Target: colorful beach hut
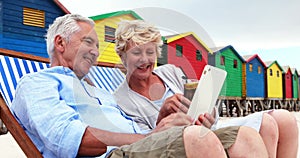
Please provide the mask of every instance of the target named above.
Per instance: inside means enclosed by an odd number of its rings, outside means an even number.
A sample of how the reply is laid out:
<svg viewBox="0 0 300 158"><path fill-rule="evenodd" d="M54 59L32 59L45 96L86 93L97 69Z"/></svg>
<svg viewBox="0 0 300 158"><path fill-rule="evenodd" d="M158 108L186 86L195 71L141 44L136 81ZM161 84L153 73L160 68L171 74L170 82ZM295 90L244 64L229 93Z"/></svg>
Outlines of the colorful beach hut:
<svg viewBox="0 0 300 158"><path fill-rule="evenodd" d="M269 61L265 62L266 66L267 66L266 75L266 86L267 93L266 97L269 99L282 99L283 97L283 89L282 82L283 84L282 74L283 70L281 66L280 66L276 60L274 61Z"/></svg>
<svg viewBox="0 0 300 158"><path fill-rule="evenodd" d="M255 99L260 98L264 99L265 97L265 73L264 73L266 66L259 56L256 54L252 55L249 55L243 56L245 63L243 64L243 68L242 72L243 72L242 78L243 84L243 97L247 98L251 98Z"/></svg>
<svg viewBox="0 0 300 158"><path fill-rule="evenodd" d="M291 68L292 74L292 79L293 93L293 97L294 99L298 99L299 97L299 76L298 72L296 68Z"/></svg>
<svg viewBox="0 0 300 158"><path fill-rule="evenodd" d="M300 70L297 70L298 76L298 97L300 101Z"/></svg>
<svg viewBox="0 0 300 158"><path fill-rule="evenodd" d="M245 61L244 60L234 48L233 46L229 45L225 47L223 47L211 48L213 52L213 54L208 54L208 64L217 67L226 71L227 72L227 76L224 83L218 100L218 104L223 103L224 103L226 110L226 115L229 116L233 116L233 109L236 109L236 113L239 117L242 113L241 103L242 99L242 71L243 64ZM220 112L221 110L221 115L223 115L223 106L219 106L221 107Z"/></svg>
<svg viewBox="0 0 300 158"><path fill-rule="evenodd" d="M115 50L115 33L118 23L122 20L133 20L142 19L140 16L133 11L129 10L125 11L118 11L89 17L95 21L95 28L98 35L99 41L99 53L98 62L104 63L119 64L121 63L121 60Z"/></svg>
<svg viewBox="0 0 300 158"><path fill-rule="evenodd" d="M292 74L292 81L293 100L294 105L293 110L298 111L300 103L299 100L299 76L298 72L296 68L291 68Z"/></svg>
<svg viewBox="0 0 300 158"><path fill-rule="evenodd" d="M1 0L0 3L0 48L5 49L21 52L42 57L48 57L46 47L46 43L44 37L49 24L51 24L56 17L63 15L70 12L57 0L19 0L15 1L11 0Z"/></svg>
<svg viewBox="0 0 300 158"><path fill-rule="evenodd" d="M245 61L244 60L234 48L233 46L229 45L230 46L215 48L211 48L214 53L208 56L208 64L222 69L226 71L227 72L227 76L220 95L222 96L229 97L234 97L234 99L243 97L242 96L242 66Z"/></svg>
<svg viewBox="0 0 300 158"><path fill-rule="evenodd" d="M291 70L289 66L282 66L283 70L283 74L282 72L283 78L283 98L286 99L292 99L293 95L292 97L293 93L292 81L293 77L292 79L292 74Z"/></svg>
<svg viewBox="0 0 300 158"><path fill-rule="evenodd" d="M173 64L181 68L188 78L193 79L199 79L205 66L208 62L208 53L211 53L211 51L206 45L195 33L191 32L187 32L185 33L180 34L165 36L164 39L164 44L165 44L162 52L162 56L167 57L167 61L166 62L170 64Z"/></svg>

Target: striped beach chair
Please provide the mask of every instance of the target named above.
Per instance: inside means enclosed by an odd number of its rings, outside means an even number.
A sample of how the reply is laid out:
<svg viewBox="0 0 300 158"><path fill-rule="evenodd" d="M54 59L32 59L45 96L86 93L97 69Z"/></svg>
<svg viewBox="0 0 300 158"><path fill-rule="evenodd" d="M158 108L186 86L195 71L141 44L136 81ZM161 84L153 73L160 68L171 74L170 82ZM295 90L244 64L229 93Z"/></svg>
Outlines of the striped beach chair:
<svg viewBox="0 0 300 158"><path fill-rule="evenodd" d="M15 90L18 82L23 75L30 73L37 72L43 69L51 67L48 63L46 63L17 58L6 56L0 55L0 91L6 102L9 106L11 105L13 98L15 94ZM96 87L105 89L112 94L116 88L121 84L125 76L119 68L103 67L97 66L93 66L90 71L90 72L87 76L93 83Z"/></svg>
<svg viewBox="0 0 300 158"><path fill-rule="evenodd" d="M15 90L18 82L22 76L28 73L36 72L49 67L49 64L41 62L34 61L17 58L8 56L0 55L0 94L1 92L0 101L0 119L1 117L0 124L1 134L7 134L7 128L27 157L43 157L39 151L36 147L23 129L18 123L10 111L9 108L12 102L13 98L15 94ZM6 126L7 127L3 126L2 120Z"/></svg>
<svg viewBox="0 0 300 158"><path fill-rule="evenodd" d="M125 78L125 76L123 72L118 68L104 67L94 66L90 69L90 73L87 76L92 82L96 87L104 89L109 92L112 93L116 90L117 87L122 83Z"/></svg>
<svg viewBox="0 0 300 158"><path fill-rule="evenodd" d="M7 133L7 128L27 157L42 157L38 150L25 132L11 113L9 109L11 105L15 92L17 84L21 77L26 74L40 71L46 68L48 68L51 66L46 62L42 62L14 57L4 55L0 55L0 94L1 92L0 101L0 135ZM119 68L105 67L97 66L93 66L90 71L87 77L88 77L92 84L99 88L102 88L106 90L111 93L121 84L125 77L125 76ZM3 126L2 119L6 126L7 127Z"/></svg>

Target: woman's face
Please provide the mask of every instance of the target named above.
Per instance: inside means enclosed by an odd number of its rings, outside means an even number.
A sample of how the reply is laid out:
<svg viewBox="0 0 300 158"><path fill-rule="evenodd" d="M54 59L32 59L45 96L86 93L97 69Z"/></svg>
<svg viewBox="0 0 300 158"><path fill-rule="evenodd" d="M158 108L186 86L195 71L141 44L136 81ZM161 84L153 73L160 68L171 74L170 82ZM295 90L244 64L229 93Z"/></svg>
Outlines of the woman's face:
<svg viewBox="0 0 300 158"><path fill-rule="evenodd" d="M127 70L127 77L139 79L145 79L149 78L153 70L155 62L157 58L156 47L155 43L151 42L149 42L145 44L140 45L136 45L135 43L130 42L127 47L127 51L126 52L122 57L123 62Z"/></svg>

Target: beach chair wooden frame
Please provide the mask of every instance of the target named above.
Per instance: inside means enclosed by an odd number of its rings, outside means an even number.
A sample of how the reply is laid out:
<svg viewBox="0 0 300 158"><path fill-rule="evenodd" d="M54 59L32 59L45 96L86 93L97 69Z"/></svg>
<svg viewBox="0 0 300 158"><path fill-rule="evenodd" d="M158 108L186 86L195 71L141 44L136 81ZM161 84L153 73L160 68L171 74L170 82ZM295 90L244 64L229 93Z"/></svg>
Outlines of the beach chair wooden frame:
<svg viewBox="0 0 300 158"><path fill-rule="evenodd" d="M6 128L11 134L14 138L24 153L28 157L42 157L42 155L29 137L13 115L10 110L8 104L11 104L12 98L15 94L9 91L15 88L7 87L2 85L0 88L4 88L6 91L6 95L1 92L0 103L0 121L2 120L5 126L1 128ZM98 63L98 65L92 68L88 76L93 85L99 88L103 88L111 93L118 87L118 85L122 83L125 77L121 70L125 70L119 65L104 63ZM30 61L30 63L35 62L40 62L38 67L30 70L31 72L35 72L47 67L50 65L45 66L45 64L49 64L49 59L35 56L13 51L0 48L0 56L3 56L11 58L11 57L21 59L21 60L25 59ZM13 76L13 72L9 74ZM10 69L14 72L16 70ZM17 83L16 79L14 82ZM27 69L26 73L29 71ZM19 78L22 76L20 74Z"/></svg>
<svg viewBox="0 0 300 158"><path fill-rule="evenodd" d="M11 112L7 104L6 100L1 93L0 98L0 118L5 125L6 126L1 128L7 128L7 129L16 141L24 153L27 157L37 158L41 158L43 156L42 155L34 144L21 126L15 118ZM0 55L12 57L16 57L29 60L42 62L49 63L49 61L45 58L38 57L30 55L4 49L0 49Z"/></svg>
<svg viewBox="0 0 300 158"><path fill-rule="evenodd" d="M14 138L26 156L34 158L34 157L39 158L37 157L42 157L41 153L39 151L36 147L23 129L12 114L1 94L0 99L0 117L3 122L8 130Z"/></svg>

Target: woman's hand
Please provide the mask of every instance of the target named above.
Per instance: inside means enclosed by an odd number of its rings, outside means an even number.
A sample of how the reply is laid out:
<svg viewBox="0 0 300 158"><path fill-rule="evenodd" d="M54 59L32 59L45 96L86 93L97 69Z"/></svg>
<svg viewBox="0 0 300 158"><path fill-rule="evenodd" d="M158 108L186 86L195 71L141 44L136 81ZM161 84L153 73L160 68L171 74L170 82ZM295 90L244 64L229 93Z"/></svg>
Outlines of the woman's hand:
<svg viewBox="0 0 300 158"><path fill-rule="evenodd" d="M160 120L173 113L181 112L186 114L188 110L190 103L191 103L190 100L185 97L181 94L174 94L174 95L166 99L161 108L159 114L157 121L157 125L160 121Z"/></svg>
<svg viewBox="0 0 300 158"><path fill-rule="evenodd" d="M178 126L191 125L193 120L192 119L191 117L181 112L177 113L173 113L164 118L158 123L156 127L152 132L152 133L162 131L174 126Z"/></svg>
<svg viewBox="0 0 300 158"><path fill-rule="evenodd" d="M195 124L197 125L201 125L205 126L205 127L210 129L213 124L215 123L215 119L211 114L207 113L199 115L198 120L196 120Z"/></svg>

